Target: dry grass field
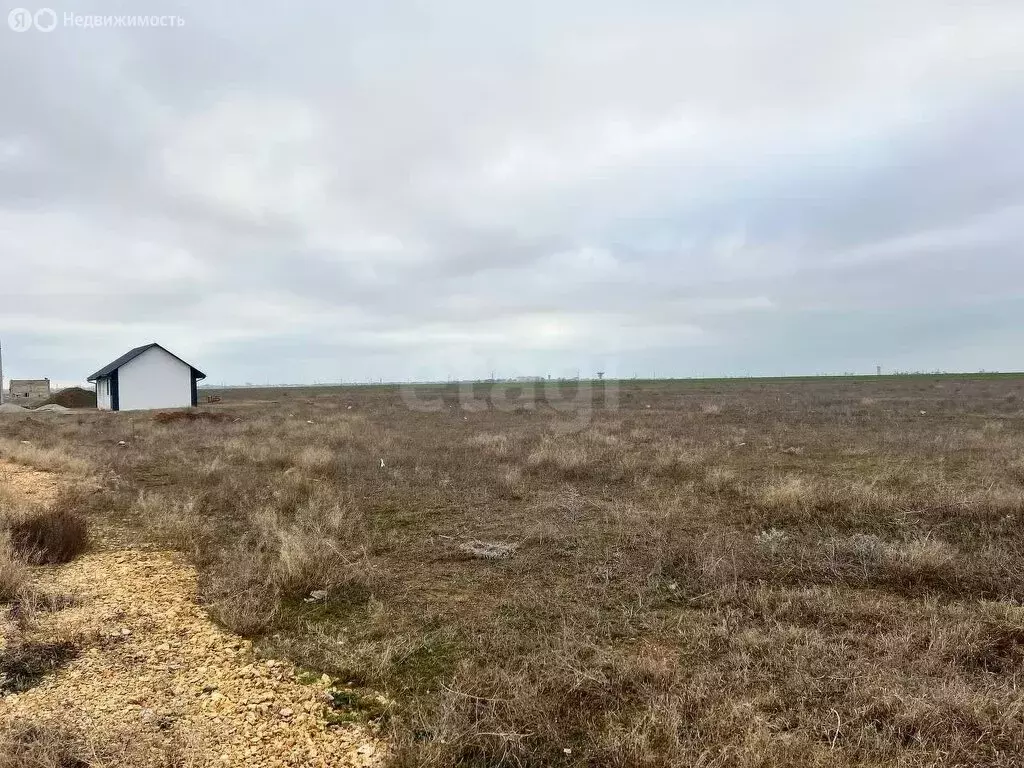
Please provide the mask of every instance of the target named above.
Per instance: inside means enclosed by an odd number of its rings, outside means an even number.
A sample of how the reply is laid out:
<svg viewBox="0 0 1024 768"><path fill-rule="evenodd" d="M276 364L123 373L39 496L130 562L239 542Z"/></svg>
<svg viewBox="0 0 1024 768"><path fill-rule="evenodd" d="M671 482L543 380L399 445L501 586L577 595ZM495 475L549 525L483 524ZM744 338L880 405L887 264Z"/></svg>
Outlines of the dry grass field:
<svg viewBox="0 0 1024 768"><path fill-rule="evenodd" d="M23 463L87 471L102 490L60 502L128 541L169 543L187 553L202 570L201 594L216 620L274 653L387 698L353 696L339 705L339 718L376 720L389 733L397 766L1012 766L1024 761L1024 707L1019 690L1024 664L1024 377L908 377L850 380L621 383L613 398L600 388L588 413L505 391L488 406L482 384L471 408L462 407L456 387L425 388L423 397L443 398L430 409L411 410L397 388L381 387L292 390L223 390L221 402L190 413L41 415L0 419L0 453Z"/></svg>

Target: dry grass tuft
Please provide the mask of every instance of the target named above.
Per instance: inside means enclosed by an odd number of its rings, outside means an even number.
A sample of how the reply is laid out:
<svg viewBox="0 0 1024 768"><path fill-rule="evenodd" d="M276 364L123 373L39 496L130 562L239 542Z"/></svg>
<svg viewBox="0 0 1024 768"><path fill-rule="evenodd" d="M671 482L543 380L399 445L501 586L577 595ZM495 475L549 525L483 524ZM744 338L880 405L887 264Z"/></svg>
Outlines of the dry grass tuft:
<svg viewBox="0 0 1024 768"><path fill-rule="evenodd" d="M485 542L477 540L473 540L459 545L459 551L470 557L487 560L498 560L505 559L514 556L519 544L507 542Z"/></svg>
<svg viewBox="0 0 1024 768"><path fill-rule="evenodd" d="M11 542L9 533L3 531L0 535L0 602L7 602L12 600L19 594L29 578L29 570L24 560L18 556Z"/></svg>
<svg viewBox="0 0 1024 768"><path fill-rule="evenodd" d="M7 510L3 517L2 524L13 551L20 558L35 565L68 563L87 549L89 540L87 520L75 508L78 497L74 493L62 495L53 505L45 507L28 506L15 510Z"/></svg>
<svg viewBox="0 0 1024 768"><path fill-rule="evenodd" d="M205 518L199 509L199 500L194 496L183 498L170 497L151 491L143 491L134 498L129 509L130 517L143 523L155 539L189 553L198 558L202 549L202 544L209 527Z"/></svg>
<svg viewBox="0 0 1024 768"><path fill-rule="evenodd" d="M900 574L910 578L926 579L940 577L951 567L957 557L957 551L952 545L929 536L925 536L913 539L897 547L890 548L887 553L890 566Z"/></svg>
<svg viewBox="0 0 1024 768"><path fill-rule="evenodd" d="M330 468L334 465L335 459L334 453L329 449L322 447L307 447L302 450L295 459L295 466L302 469L313 472L322 472Z"/></svg>
<svg viewBox="0 0 1024 768"><path fill-rule="evenodd" d="M499 494L504 497L513 500L519 500L525 498L529 492L527 479L520 468L516 467L509 467L500 475L498 484Z"/></svg>
<svg viewBox="0 0 1024 768"><path fill-rule="evenodd" d="M211 617L233 631L244 636L257 636L266 632L275 626L281 611L280 594L272 576L272 566L264 554L252 551L248 542L243 542L222 552L222 558L209 574L205 576L203 584Z"/></svg>
<svg viewBox="0 0 1024 768"><path fill-rule="evenodd" d="M806 512L813 509L818 499L818 489L813 482L804 477L794 475L790 475L771 482L762 491L761 502L764 507L771 510L780 510L800 512Z"/></svg>
<svg viewBox="0 0 1024 768"><path fill-rule="evenodd" d="M78 644L69 640L43 641L30 639L23 636L18 636L9 639L0 654L0 690L3 694L24 692L35 685L42 677L66 665L81 652Z"/></svg>
<svg viewBox="0 0 1024 768"><path fill-rule="evenodd" d="M89 768L92 751L86 746L84 738L76 729L48 724L17 722L0 732L0 768Z"/></svg>
<svg viewBox="0 0 1024 768"><path fill-rule="evenodd" d="M282 602L301 601L314 591L326 593L329 602L358 602L368 599L376 583L376 574L368 553L368 532L360 511L328 494L315 494L294 510L289 520L273 509L259 510L251 517L251 531L220 557L209 575L208 592L211 598L211 613L227 627L244 635L254 635L269 629L279 618Z"/></svg>
<svg viewBox="0 0 1024 768"><path fill-rule="evenodd" d="M738 472L732 468L719 466L709 468L705 473L703 478L705 487L712 493L722 493L734 489L739 477Z"/></svg>
<svg viewBox="0 0 1024 768"><path fill-rule="evenodd" d="M470 446L478 448L496 457L508 457L513 451L513 443L510 437L505 434L481 433L474 436L467 441Z"/></svg>
<svg viewBox="0 0 1024 768"><path fill-rule="evenodd" d="M58 592L42 591L34 585L25 585L17 593L11 601L9 612L9 617L16 622L18 628L23 631L28 631L36 629L39 616L45 614L54 613L78 605L78 600L74 595Z"/></svg>
<svg viewBox="0 0 1024 768"><path fill-rule="evenodd" d="M580 479L586 477L592 468L592 456L587 446L579 444L569 437L555 438L545 437L539 446L528 455L526 463L528 468L535 471L552 470L564 478L569 479Z"/></svg>

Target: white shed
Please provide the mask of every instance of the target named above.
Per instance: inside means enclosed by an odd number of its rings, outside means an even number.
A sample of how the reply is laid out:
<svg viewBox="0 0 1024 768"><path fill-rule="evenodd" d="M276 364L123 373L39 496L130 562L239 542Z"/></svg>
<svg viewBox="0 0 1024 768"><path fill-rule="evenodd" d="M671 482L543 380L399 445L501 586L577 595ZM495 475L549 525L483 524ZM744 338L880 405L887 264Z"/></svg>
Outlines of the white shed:
<svg viewBox="0 0 1024 768"><path fill-rule="evenodd" d="M131 350L90 376L87 380L95 383L98 409L114 411L185 407L198 405L197 381L206 377L204 373L182 360L158 344L152 343Z"/></svg>

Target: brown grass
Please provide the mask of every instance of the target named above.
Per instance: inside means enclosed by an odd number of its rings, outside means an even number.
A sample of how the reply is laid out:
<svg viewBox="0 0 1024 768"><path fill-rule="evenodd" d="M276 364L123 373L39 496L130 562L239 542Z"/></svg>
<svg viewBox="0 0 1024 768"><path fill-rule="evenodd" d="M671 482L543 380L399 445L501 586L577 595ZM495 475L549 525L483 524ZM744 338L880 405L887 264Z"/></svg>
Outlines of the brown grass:
<svg viewBox="0 0 1024 768"><path fill-rule="evenodd" d="M102 733L69 716L52 717L45 719L11 721L0 728L0 768L113 768L123 766L143 766L155 768L177 768L198 764L186 740L177 735L168 738L164 732L155 735L144 729L134 728Z"/></svg>
<svg viewBox="0 0 1024 768"><path fill-rule="evenodd" d="M43 724L20 722L0 732L0 768L89 768L90 764L86 759L92 756L81 734L74 728Z"/></svg>
<svg viewBox="0 0 1024 768"><path fill-rule="evenodd" d="M79 476L87 474L90 466L86 462L59 446L39 446L30 441L0 439L0 457L8 460L44 471L57 472ZM26 425L26 432L35 433L37 425L33 422Z"/></svg>
<svg viewBox="0 0 1024 768"><path fill-rule="evenodd" d="M62 493L52 504L46 506L22 505L0 509L0 528L18 558L34 565L59 564L71 561L87 548L89 539L87 519L76 509L82 498L76 491Z"/></svg>
<svg viewBox="0 0 1024 768"><path fill-rule="evenodd" d="M1016 765L1024 748L1024 719L1016 693L1024 670L1024 416L1021 379L908 378L865 381L642 383L621 388L617 411L595 407L589 422L539 401L534 407L459 409L455 388L433 390L449 406L432 413L409 412L395 389L225 391L213 417L150 419L111 414L30 424L20 419L0 422L0 437L92 465L106 477L104 503L89 512L141 539L167 541L189 553L201 568L203 596L220 622L301 663L385 694L398 766L861 766ZM489 542L511 545L504 557L476 556Z"/></svg>
<svg viewBox="0 0 1024 768"><path fill-rule="evenodd" d="M0 533L0 602L5 603L11 601L19 594L29 577L29 570L24 560L18 556L11 542L9 533Z"/></svg>
<svg viewBox="0 0 1024 768"><path fill-rule="evenodd" d="M78 655L81 649L77 643L70 641L42 641L29 639L25 637L16 637L7 642L0 654L0 692L5 694L22 692L32 687L45 675L65 665Z"/></svg>
<svg viewBox="0 0 1024 768"><path fill-rule="evenodd" d="M52 564L68 562L84 551L88 544L88 527L85 518L76 510L82 499L82 491L70 490L59 494L52 504L44 505L26 501L8 489L0 488L0 602L5 603L28 596L27 586L30 579L29 565Z"/></svg>

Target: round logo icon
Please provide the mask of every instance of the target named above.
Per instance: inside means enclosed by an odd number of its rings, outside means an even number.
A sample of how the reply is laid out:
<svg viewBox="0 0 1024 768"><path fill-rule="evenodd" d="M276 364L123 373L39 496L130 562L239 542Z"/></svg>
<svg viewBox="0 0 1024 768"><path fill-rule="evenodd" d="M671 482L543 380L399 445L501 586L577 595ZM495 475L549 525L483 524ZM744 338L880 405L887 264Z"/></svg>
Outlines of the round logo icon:
<svg viewBox="0 0 1024 768"><path fill-rule="evenodd" d="M42 32L50 32L57 26L57 15L51 8L42 8L34 14L33 19L35 27Z"/></svg>
<svg viewBox="0 0 1024 768"><path fill-rule="evenodd" d="M25 32L32 28L33 24L33 15L29 10L22 8L16 8L11 10L8 16L8 22L9 26L13 31L20 32Z"/></svg>

